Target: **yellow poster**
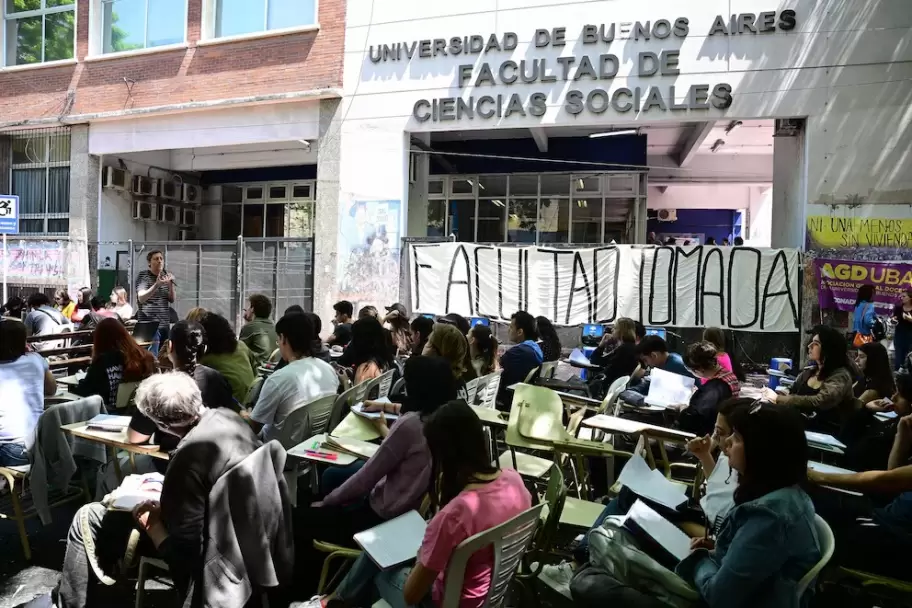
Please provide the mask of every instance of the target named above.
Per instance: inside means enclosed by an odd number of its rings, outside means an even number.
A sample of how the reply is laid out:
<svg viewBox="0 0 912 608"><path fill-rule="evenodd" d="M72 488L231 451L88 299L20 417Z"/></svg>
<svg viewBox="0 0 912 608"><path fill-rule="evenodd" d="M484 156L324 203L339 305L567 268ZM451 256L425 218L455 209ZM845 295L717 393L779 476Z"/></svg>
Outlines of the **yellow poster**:
<svg viewBox="0 0 912 608"><path fill-rule="evenodd" d="M828 216L808 216L808 235L816 245L823 248L859 247L912 248L912 219L832 217Z"/></svg>

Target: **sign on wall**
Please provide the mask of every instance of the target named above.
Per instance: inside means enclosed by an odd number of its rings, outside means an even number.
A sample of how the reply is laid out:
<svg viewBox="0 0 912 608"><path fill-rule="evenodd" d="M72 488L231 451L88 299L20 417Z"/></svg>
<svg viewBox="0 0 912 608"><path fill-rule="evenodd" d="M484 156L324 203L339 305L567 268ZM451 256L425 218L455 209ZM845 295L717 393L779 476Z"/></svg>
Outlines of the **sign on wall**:
<svg viewBox="0 0 912 608"><path fill-rule="evenodd" d="M912 263L891 262L887 263L832 259L815 259L814 264L818 285L818 294L819 304L822 309L835 309L845 311L853 311L855 304L858 290L862 285L870 284L876 287L874 304L878 314L891 315L894 306L898 303L903 292L912 289Z"/></svg>
<svg viewBox="0 0 912 608"><path fill-rule="evenodd" d="M19 230L19 197L14 195L0 195L0 234L18 234Z"/></svg>
<svg viewBox="0 0 912 608"><path fill-rule="evenodd" d="M340 204L339 230L338 285L341 299L351 300L358 307L368 304L378 306L391 304L398 296L399 272L400 214L400 200L369 200L353 199L348 205Z"/></svg>
<svg viewBox="0 0 912 608"><path fill-rule="evenodd" d="M67 268L67 243L62 241L16 241L10 240L6 254L8 259L7 274L7 279L11 282L32 284L57 283L64 283L68 275ZM0 264L4 263L2 251L0 252Z"/></svg>
<svg viewBox="0 0 912 608"><path fill-rule="evenodd" d="M441 314L453 312L466 316L483 316L506 321L517 309L547 317L558 324L610 323L620 317L630 317L650 326L704 327L713 326L748 331L795 332L799 330L799 253L791 249L756 249L748 247L656 247L616 245L577 249L552 249L544 247L506 247L448 242L410 245L411 312Z"/></svg>
<svg viewBox="0 0 912 608"><path fill-rule="evenodd" d="M808 216L808 235L813 245L822 248L844 248L865 247L888 248L912 248L912 219L894 218L825 216Z"/></svg>

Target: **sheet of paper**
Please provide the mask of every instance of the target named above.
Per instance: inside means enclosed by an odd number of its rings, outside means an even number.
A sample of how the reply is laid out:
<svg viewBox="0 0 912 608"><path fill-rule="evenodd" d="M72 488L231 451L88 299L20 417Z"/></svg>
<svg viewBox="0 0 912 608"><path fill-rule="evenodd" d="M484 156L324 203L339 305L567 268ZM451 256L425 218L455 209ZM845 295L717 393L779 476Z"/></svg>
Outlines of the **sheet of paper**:
<svg viewBox="0 0 912 608"><path fill-rule="evenodd" d="M847 447L846 445L831 435L810 431L805 432L808 442L820 445L837 447L843 449Z"/></svg>
<svg viewBox="0 0 912 608"><path fill-rule="evenodd" d="M371 558L380 568L385 570L397 566L417 557L425 532L427 525L417 511L413 510L377 526L354 535L354 540Z"/></svg>
<svg viewBox="0 0 912 608"><path fill-rule="evenodd" d="M363 411L364 402L357 402L352 406L351 411L360 416L371 419L378 419L382 416L380 412L367 412ZM388 398L384 397L380 398L372 401L379 403L389 404L392 403ZM388 419L395 419L399 417L396 414L384 413L383 416Z"/></svg>
<svg viewBox="0 0 912 608"><path fill-rule="evenodd" d="M625 521L632 520L644 532L680 561L686 558L690 553L690 539L687 535L640 500L637 500L628 512Z"/></svg>
<svg viewBox="0 0 912 608"><path fill-rule="evenodd" d="M885 412L879 412L875 414L876 417L883 420L890 420L895 418L899 415L894 411L887 411Z"/></svg>
<svg viewBox="0 0 912 608"><path fill-rule="evenodd" d="M821 473L850 474L855 473L855 471L814 461L808 461L808 468Z"/></svg>
<svg viewBox="0 0 912 608"><path fill-rule="evenodd" d="M594 367L594 366L589 359L579 348L573 350L568 357L569 363L582 367Z"/></svg>
<svg viewBox="0 0 912 608"><path fill-rule="evenodd" d="M650 373L649 393L644 400L647 404L657 406L666 405L685 404L689 403L694 388L694 379L658 369L653 369Z"/></svg>
<svg viewBox="0 0 912 608"><path fill-rule="evenodd" d="M687 500L684 487L669 480L659 471L651 469L644 459L639 455L635 455L627 462L617 480L639 496L649 499L670 509L675 509Z"/></svg>

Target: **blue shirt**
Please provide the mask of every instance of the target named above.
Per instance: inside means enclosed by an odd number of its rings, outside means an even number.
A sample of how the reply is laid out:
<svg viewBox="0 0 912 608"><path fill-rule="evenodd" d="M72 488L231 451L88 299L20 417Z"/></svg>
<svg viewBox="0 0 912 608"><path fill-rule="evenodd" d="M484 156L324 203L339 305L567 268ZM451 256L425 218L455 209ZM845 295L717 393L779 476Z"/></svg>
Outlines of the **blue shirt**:
<svg viewBox="0 0 912 608"><path fill-rule="evenodd" d="M694 378L693 374L685 365L682 357L677 353L669 352L664 364L655 367L659 369L690 378ZM638 383L629 389L644 395L648 394L649 386L649 378L644 378Z"/></svg>
<svg viewBox="0 0 912 608"><path fill-rule="evenodd" d="M502 374L499 392L502 401L507 386L524 381L529 372L542 364L543 360L543 354L539 345L531 340L527 340L506 351L501 357Z"/></svg>
<svg viewBox="0 0 912 608"><path fill-rule="evenodd" d="M872 335L873 329L876 319L876 314L874 304L866 301L863 301L856 306L854 310L852 331L865 335Z"/></svg>
<svg viewBox="0 0 912 608"><path fill-rule="evenodd" d="M881 508L875 509L873 513L873 518L876 523L891 528L894 532L908 536L912 536L912 490L901 494L885 507Z"/></svg>

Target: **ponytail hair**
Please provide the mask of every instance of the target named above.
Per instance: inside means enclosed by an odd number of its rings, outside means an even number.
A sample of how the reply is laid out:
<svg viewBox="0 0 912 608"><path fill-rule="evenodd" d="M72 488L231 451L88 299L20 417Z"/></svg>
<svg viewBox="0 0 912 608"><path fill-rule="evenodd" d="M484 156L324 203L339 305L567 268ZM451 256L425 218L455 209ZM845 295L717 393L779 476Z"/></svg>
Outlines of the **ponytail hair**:
<svg viewBox="0 0 912 608"><path fill-rule="evenodd" d="M483 325L476 325L470 330L475 343L477 350L484 362L483 370L481 370L482 376L491 373L495 370L496 357L498 350L498 343L490 327Z"/></svg>
<svg viewBox="0 0 912 608"><path fill-rule="evenodd" d="M171 347L171 353L175 360L175 371L182 371L192 376L195 368L199 365L199 361L206 352L206 333L202 326L197 322L182 320L172 326L169 338Z"/></svg>

